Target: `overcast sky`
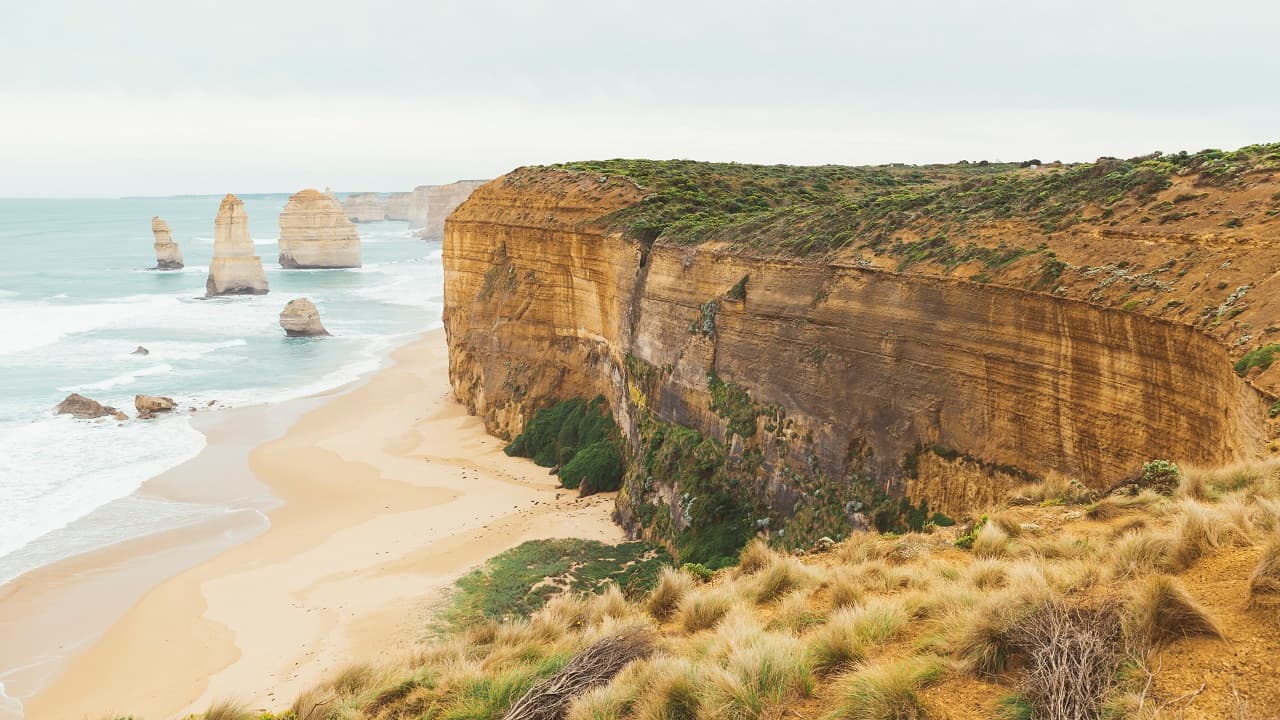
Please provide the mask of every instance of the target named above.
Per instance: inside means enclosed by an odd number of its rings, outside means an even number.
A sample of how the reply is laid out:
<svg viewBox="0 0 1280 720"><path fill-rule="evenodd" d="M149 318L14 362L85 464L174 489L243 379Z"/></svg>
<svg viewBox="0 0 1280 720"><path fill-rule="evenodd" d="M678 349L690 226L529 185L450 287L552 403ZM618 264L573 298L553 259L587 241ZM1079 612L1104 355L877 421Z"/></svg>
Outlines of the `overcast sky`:
<svg viewBox="0 0 1280 720"><path fill-rule="evenodd" d="M543 0L434 1L43 0L6 6L0 29L0 196L73 196L287 191L326 184L338 190L408 190L415 185L497 175L518 165L590 158L647 157L814 164L1044 159L1072 160L1280 140L1280 53L1275 50L1280 4L1262 1L1112 0L880 0L677 1Z"/></svg>

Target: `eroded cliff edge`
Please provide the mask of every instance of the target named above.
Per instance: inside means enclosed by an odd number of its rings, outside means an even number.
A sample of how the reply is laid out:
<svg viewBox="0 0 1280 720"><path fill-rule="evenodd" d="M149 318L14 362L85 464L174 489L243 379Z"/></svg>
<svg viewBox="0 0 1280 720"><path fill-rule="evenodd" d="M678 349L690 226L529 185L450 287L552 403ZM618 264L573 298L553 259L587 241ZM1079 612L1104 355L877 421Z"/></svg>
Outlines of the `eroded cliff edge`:
<svg viewBox="0 0 1280 720"><path fill-rule="evenodd" d="M1212 466L1262 455L1268 442L1270 395L1236 374L1227 343L1185 323L1071 296L1072 292L1001 285L1001 279L1033 277L1042 259L1028 257L988 268L1000 275L976 280L934 267L904 267L884 253L840 252L797 258L732 240L732 231L693 245L633 238L616 227L617 214L644 201L647 193L629 179L588 172L528 167L480 187L450 218L444 235L445 325L449 340L451 380L456 394L497 436L513 437L536 409L570 397L605 396L634 453L619 501L619 516L630 528L654 538L677 541L713 520L732 518L748 530L768 528L805 543L812 535L928 511L956 515L1002 496L1014 483L1059 472L1103 488L1131 475L1153 457ZM1036 254L1045 255L1043 236L1030 232Z"/></svg>

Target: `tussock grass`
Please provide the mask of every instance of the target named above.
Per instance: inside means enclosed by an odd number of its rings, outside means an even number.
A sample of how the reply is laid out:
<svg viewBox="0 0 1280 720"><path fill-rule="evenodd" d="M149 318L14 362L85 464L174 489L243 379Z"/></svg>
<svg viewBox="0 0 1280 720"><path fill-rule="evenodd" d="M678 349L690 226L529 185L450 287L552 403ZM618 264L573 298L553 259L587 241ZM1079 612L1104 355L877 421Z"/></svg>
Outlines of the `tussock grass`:
<svg viewBox="0 0 1280 720"><path fill-rule="evenodd" d="M677 615L680 624L686 632L695 632L715 627L733 607L735 598L729 590L715 588L689 595L681 602Z"/></svg>
<svg viewBox="0 0 1280 720"><path fill-rule="evenodd" d="M704 718L728 720L755 720L762 717L768 710L791 698L808 695L813 688L809 665L799 642L788 638L774 637L770 642L734 649L722 666L713 668L706 675L706 683L703 693Z"/></svg>
<svg viewBox="0 0 1280 720"><path fill-rule="evenodd" d="M1129 637L1147 645L1156 646L1178 639L1197 636L1223 639L1222 631L1216 621L1190 595L1174 577L1156 574L1137 581L1125 616L1125 628Z"/></svg>
<svg viewBox="0 0 1280 720"><path fill-rule="evenodd" d="M739 557L738 572L742 575L752 575L770 566L779 556L765 541L759 538L753 538L742 550Z"/></svg>
<svg viewBox="0 0 1280 720"><path fill-rule="evenodd" d="M1008 533L995 523L989 521L979 529L974 539L972 550L975 556L983 558L997 558L1010 556L1010 537Z"/></svg>
<svg viewBox="0 0 1280 720"><path fill-rule="evenodd" d="M1003 587L1008 583L1009 564L1002 560L987 559L973 562L968 567L965 574L966 580L976 588L985 590Z"/></svg>
<svg viewBox="0 0 1280 720"><path fill-rule="evenodd" d="M646 601L646 611L657 620L665 620L671 617L677 610L680 604L695 588L697 583L687 572L670 567L666 567L660 571L656 585L649 595Z"/></svg>
<svg viewBox="0 0 1280 720"><path fill-rule="evenodd" d="M816 581L816 572L795 558L788 556L777 556L762 570L757 573L755 587L755 600L759 603L770 602L796 589L813 585Z"/></svg>
<svg viewBox="0 0 1280 720"><path fill-rule="evenodd" d="M1250 578L1250 607L1258 607L1265 604L1274 604L1280 601L1280 536L1271 539L1264 549L1261 557Z"/></svg>
<svg viewBox="0 0 1280 720"><path fill-rule="evenodd" d="M852 565L858 565L874 560L884 560L889 553L890 549L887 542L879 534L868 532L854 532L837 547L837 555L844 563Z"/></svg>
<svg viewBox="0 0 1280 720"><path fill-rule="evenodd" d="M244 706L233 702L224 700L213 705L204 713L204 720L253 720L254 715L246 710Z"/></svg>
<svg viewBox="0 0 1280 720"><path fill-rule="evenodd" d="M1173 538L1167 534L1138 531L1122 535L1115 540L1109 552L1109 562L1116 574L1120 577L1132 576L1152 572L1168 571L1174 569L1175 562L1173 556L1177 544Z"/></svg>
<svg viewBox="0 0 1280 720"><path fill-rule="evenodd" d="M777 604L777 611L769 625L770 629L787 631L792 634L800 634L812 627L823 623L826 618L825 613L814 608L812 599L809 592L802 590L796 590L787 595Z"/></svg>
<svg viewBox="0 0 1280 720"><path fill-rule="evenodd" d="M843 568L837 568L829 576L825 584L829 592L830 604L833 609L837 609L855 606L863 602L864 592L861 583L847 570Z"/></svg>
<svg viewBox="0 0 1280 720"><path fill-rule="evenodd" d="M702 704L700 690L702 681L695 665L688 658L662 657L652 662L649 667L643 691L639 696L635 709L636 720L698 720Z"/></svg>
<svg viewBox="0 0 1280 720"><path fill-rule="evenodd" d="M836 702L834 710L827 716L828 720L925 720L929 715L919 695L921 689L941 679L944 669L943 660L934 656L919 656L900 660L878 662L854 672L841 682L835 690Z"/></svg>
<svg viewBox="0 0 1280 720"><path fill-rule="evenodd" d="M1057 504L1090 502L1097 494L1075 479L1056 473L1050 473L1040 482L1021 485L1013 491L1010 502L1018 505L1039 504Z"/></svg>

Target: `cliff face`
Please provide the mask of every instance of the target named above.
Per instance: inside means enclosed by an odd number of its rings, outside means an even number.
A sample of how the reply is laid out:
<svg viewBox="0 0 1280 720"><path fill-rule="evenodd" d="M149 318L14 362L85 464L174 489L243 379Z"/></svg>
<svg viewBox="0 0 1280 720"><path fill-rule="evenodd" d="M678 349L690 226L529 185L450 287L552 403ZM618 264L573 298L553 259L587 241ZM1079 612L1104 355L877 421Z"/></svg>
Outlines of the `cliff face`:
<svg viewBox="0 0 1280 720"><path fill-rule="evenodd" d="M389 194L385 202L384 211L384 219L394 221L408 221L410 218L410 208L413 192L396 192Z"/></svg>
<svg viewBox="0 0 1280 720"><path fill-rule="evenodd" d="M446 218L479 187L487 181L481 180L463 180L444 185L425 187L425 215L419 215L422 229L418 235L429 240L438 240L443 238ZM414 225L414 217L410 217L411 226Z"/></svg>
<svg viewBox="0 0 1280 720"><path fill-rule="evenodd" d="M248 222L242 201L232 194L227 194L222 202L215 220L215 233L214 252L206 285L206 294L210 296L248 294L267 294L268 284L260 258L254 254L254 246L248 232Z"/></svg>
<svg viewBox="0 0 1280 720"><path fill-rule="evenodd" d="M1267 442L1267 396L1236 375L1226 346L1187 325L1050 294L924 273L896 272L853 259L796 260L712 242L696 246L642 243L606 229L605 216L640 202L643 194L629 181L586 173L524 168L479 188L449 219L444 237L445 324L450 346L450 375L456 395L499 436L512 437L535 410L557 399L605 395L636 453L644 453L660 423L684 425L723 443L724 461L746 476L763 526L779 527L821 505L827 521L867 524L870 498L887 494L954 515L996 498L1012 483L1060 471L1095 487L1109 487L1155 457L1210 466L1260 456ZM639 531L665 526L675 533L688 519L688 493L672 475L631 473L618 503L621 517Z"/></svg>
<svg viewBox="0 0 1280 720"><path fill-rule="evenodd" d="M347 196L342 202L342 210L351 221L358 223L382 221L386 218L387 210L387 205L385 200L374 193L361 193Z"/></svg>
<svg viewBox="0 0 1280 720"><path fill-rule="evenodd" d="M291 196L280 216L279 263L283 268L345 268L361 266L361 245L358 230L346 216L339 204L333 197L313 189L306 189Z"/></svg>

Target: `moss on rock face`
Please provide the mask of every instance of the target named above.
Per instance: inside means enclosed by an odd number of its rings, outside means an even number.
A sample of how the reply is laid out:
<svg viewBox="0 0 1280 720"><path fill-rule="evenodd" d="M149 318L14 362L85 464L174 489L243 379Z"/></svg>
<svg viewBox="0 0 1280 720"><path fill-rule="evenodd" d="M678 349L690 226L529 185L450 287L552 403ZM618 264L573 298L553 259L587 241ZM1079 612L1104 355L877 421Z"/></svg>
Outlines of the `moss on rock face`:
<svg viewBox="0 0 1280 720"><path fill-rule="evenodd" d="M536 464L546 467L559 466L558 475L566 488L579 489L581 496L620 488L624 467L622 459L621 435L602 396L588 402L581 399L566 400L538 411L527 423L523 432L504 448L507 455L531 458Z"/></svg>

